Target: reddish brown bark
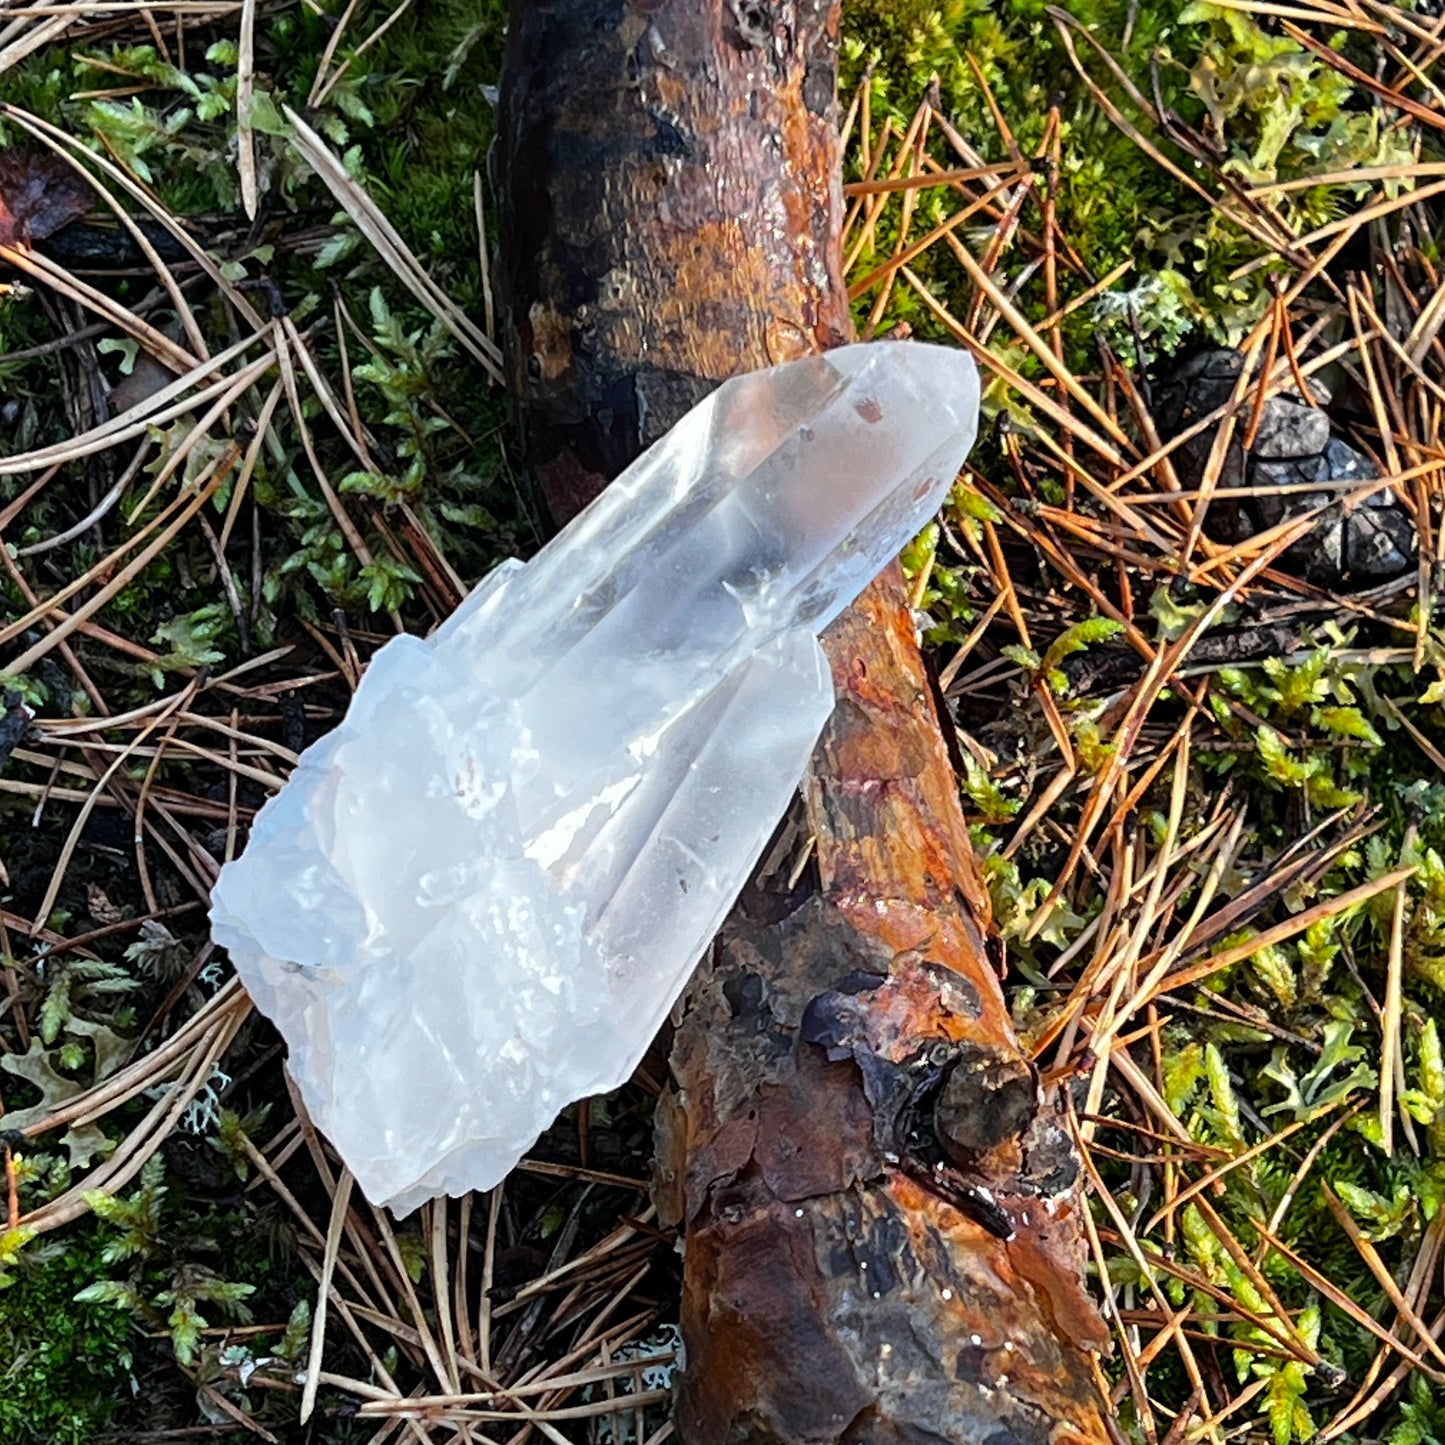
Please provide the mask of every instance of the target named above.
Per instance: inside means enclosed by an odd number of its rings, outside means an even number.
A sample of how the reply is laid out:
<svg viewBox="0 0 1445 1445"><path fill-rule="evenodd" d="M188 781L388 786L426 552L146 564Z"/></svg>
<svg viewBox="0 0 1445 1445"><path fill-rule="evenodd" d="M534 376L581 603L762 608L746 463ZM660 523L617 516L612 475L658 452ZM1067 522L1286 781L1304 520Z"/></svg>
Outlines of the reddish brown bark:
<svg viewBox="0 0 1445 1445"><path fill-rule="evenodd" d="M821 0L772 5L751 0L516 0L511 18L498 146L503 205L501 244L510 323L508 355L529 465L555 521L565 521L716 384L738 371L791 359L847 340L851 325L831 223L839 196L832 109L836 75L837 7Z"/></svg>
<svg viewBox="0 0 1445 1445"><path fill-rule="evenodd" d="M659 1206L685 1237L679 1430L685 1442L1099 1442L1109 1437L1087 1357L1106 1337L1083 1284L1076 1161L1029 1064L1020 1056L989 953L989 913L900 577L890 568L826 638L840 701L805 782L805 803L788 822L678 1009L671 1091L659 1108ZM833 108L837 4L706 0L516 0L498 138L507 341L529 463L555 519L565 519L721 378L847 340L851 331L838 269L839 179Z"/></svg>
<svg viewBox="0 0 1445 1445"><path fill-rule="evenodd" d="M671 1215L686 1225L683 1323L690 1358L680 1398L680 1430L686 1441L889 1441L1086 1442L1107 1439L1086 1356L1107 1338L1083 1282L1076 1162L1050 1105L1039 1106L1035 1075L1019 1055L986 945L987 908L897 573L874 585L827 637L839 702L806 780L806 826L775 850L693 982L682 1011L672 1058L677 1089L662 1118L661 1168L672 1173ZM787 888L806 838L814 840L818 877Z"/></svg>

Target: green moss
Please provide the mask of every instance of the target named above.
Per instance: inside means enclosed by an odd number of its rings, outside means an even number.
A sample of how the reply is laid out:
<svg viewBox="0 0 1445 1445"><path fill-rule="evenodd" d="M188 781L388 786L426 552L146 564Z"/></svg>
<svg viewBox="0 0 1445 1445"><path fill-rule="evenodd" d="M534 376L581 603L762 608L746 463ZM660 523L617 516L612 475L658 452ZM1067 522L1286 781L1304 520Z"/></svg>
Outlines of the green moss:
<svg viewBox="0 0 1445 1445"><path fill-rule="evenodd" d="M1064 325L1069 363L1077 373L1096 369L1099 328L1121 354L1134 357L1136 324L1147 354L1168 353L1193 331L1233 343L1270 305L1270 278L1286 271L1271 242L1218 213L1179 177L1196 176L1209 190L1303 177L1347 167L1411 159L1403 133L1382 134L1372 111L1358 108L1352 84L1296 41L1270 32L1243 13L1202 2L1181 6L1123 0L1078 0L1066 7L1075 24L1063 28L1038 0L946 0L941 4L856 0L845 9L845 97L872 64L872 111L876 121L891 115L898 135L936 78L945 115L986 161L1006 161L1010 153L988 103L991 95L1024 157L1041 157L1051 107L1060 115L1059 167L1036 177L1037 200L1052 186L1060 229L1094 279L1131 260L1134 270L1098 307L1083 309ZM1221 180L1210 177L1192 154L1153 123L1090 43L1090 39L1114 58L1139 94L1159 99L1217 157ZM1289 225L1303 232L1354 205L1363 188L1320 187L1293 193L1279 203ZM966 305L969 289L941 246L915 268L946 303ZM911 291L898 286L884 316L885 325L905 321L922 335L937 335L939 326ZM1104 113L1084 75L1175 169L1172 173L1149 156ZM939 191L920 195L914 235L943 219L953 200ZM888 217L878 228L878 256L891 251L896 230ZM1083 289L1086 281L1062 270L1061 302ZM962 163L936 134L929 151L943 164ZM1038 287L1023 308L1032 321L1044 316ZM1024 224L1038 231L1039 203L1027 209ZM1235 274L1249 262L1259 266L1247 277ZM873 298L859 305L861 322Z"/></svg>
<svg viewBox="0 0 1445 1445"><path fill-rule="evenodd" d="M74 1296L103 1272L104 1227L88 1220L73 1226L56 1239L33 1242L23 1251L0 1298L0 1356L6 1361L0 1381L0 1440L11 1445L90 1445L130 1394L134 1328L127 1317L100 1305L76 1305Z"/></svg>

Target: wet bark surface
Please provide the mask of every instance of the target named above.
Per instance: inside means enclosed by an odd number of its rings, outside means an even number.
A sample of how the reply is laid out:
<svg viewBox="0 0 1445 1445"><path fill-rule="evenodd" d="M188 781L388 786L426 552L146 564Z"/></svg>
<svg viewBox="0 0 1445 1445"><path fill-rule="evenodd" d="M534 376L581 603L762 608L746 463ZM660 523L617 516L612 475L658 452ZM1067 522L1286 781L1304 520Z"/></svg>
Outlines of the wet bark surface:
<svg viewBox="0 0 1445 1445"><path fill-rule="evenodd" d="M677 1010L672 1087L659 1106L658 1197L662 1217L685 1231L678 1431L686 1441L1092 1443L1110 1438L1088 1355L1107 1339L1084 1284L1078 1169L1057 1109L1018 1050L999 985L987 905L900 573L890 568L826 636L839 699L795 808ZM718 0L516 0L498 138L504 321L528 464L555 521L565 520L719 380L852 338L837 262L840 197L834 106L837 5Z"/></svg>
<svg viewBox="0 0 1445 1445"><path fill-rule="evenodd" d="M555 522L565 521L716 384L738 371L789 360L848 340L850 322L831 222L840 202L833 111L837 56L837 7L822 0L770 5L758 0L541 0L512 7L496 162L503 195L501 234L512 390L519 399L527 462Z"/></svg>

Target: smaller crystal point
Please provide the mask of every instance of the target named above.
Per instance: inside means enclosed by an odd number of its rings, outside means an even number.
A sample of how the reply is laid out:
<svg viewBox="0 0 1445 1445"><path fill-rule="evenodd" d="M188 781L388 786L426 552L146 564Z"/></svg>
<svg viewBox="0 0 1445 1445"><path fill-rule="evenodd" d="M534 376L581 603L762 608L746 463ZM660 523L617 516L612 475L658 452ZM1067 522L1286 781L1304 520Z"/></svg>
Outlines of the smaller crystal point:
<svg viewBox="0 0 1445 1445"><path fill-rule="evenodd" d="M504 561L427 640L399 636L376 653L339 728L304 753L291 780L257 815L247 851L223 869L212 896L212 928L257 1004L280 1028L303 1099L370 1199L405 1213L431 1196L495 1186L567 1103L616 1087L631 1074L749 875L796 787L833 701L830 673L816 638L942 505L974 437L979 395L974 363L960 352L913 342L853 346L729 381L701 403L527 564Z"/></svg>

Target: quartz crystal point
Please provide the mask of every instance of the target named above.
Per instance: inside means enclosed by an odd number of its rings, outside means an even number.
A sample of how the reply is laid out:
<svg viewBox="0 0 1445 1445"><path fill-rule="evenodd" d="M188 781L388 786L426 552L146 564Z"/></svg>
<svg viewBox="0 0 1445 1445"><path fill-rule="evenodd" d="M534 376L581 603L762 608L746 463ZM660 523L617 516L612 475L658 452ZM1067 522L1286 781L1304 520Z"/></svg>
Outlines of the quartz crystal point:
<svg viewBox="0 0 1445 1445"><path fill-rule="evenodd" d="M944 501L975 434L979 388L972 360L952 349L902 342L852 346L730 380L694 409L528 563L504 561L430 638L396 637L376 653L340 726L304 753L291 780L259 812L244 856L223 868L212 899L213 928L259 1008L279 1026L304 1101L369 1198L404 1213L431 1196L495 1186L567 1103L616 1087L629 1076L730 908L794 792L834 698L818 635L915 534Z"/></svg>

